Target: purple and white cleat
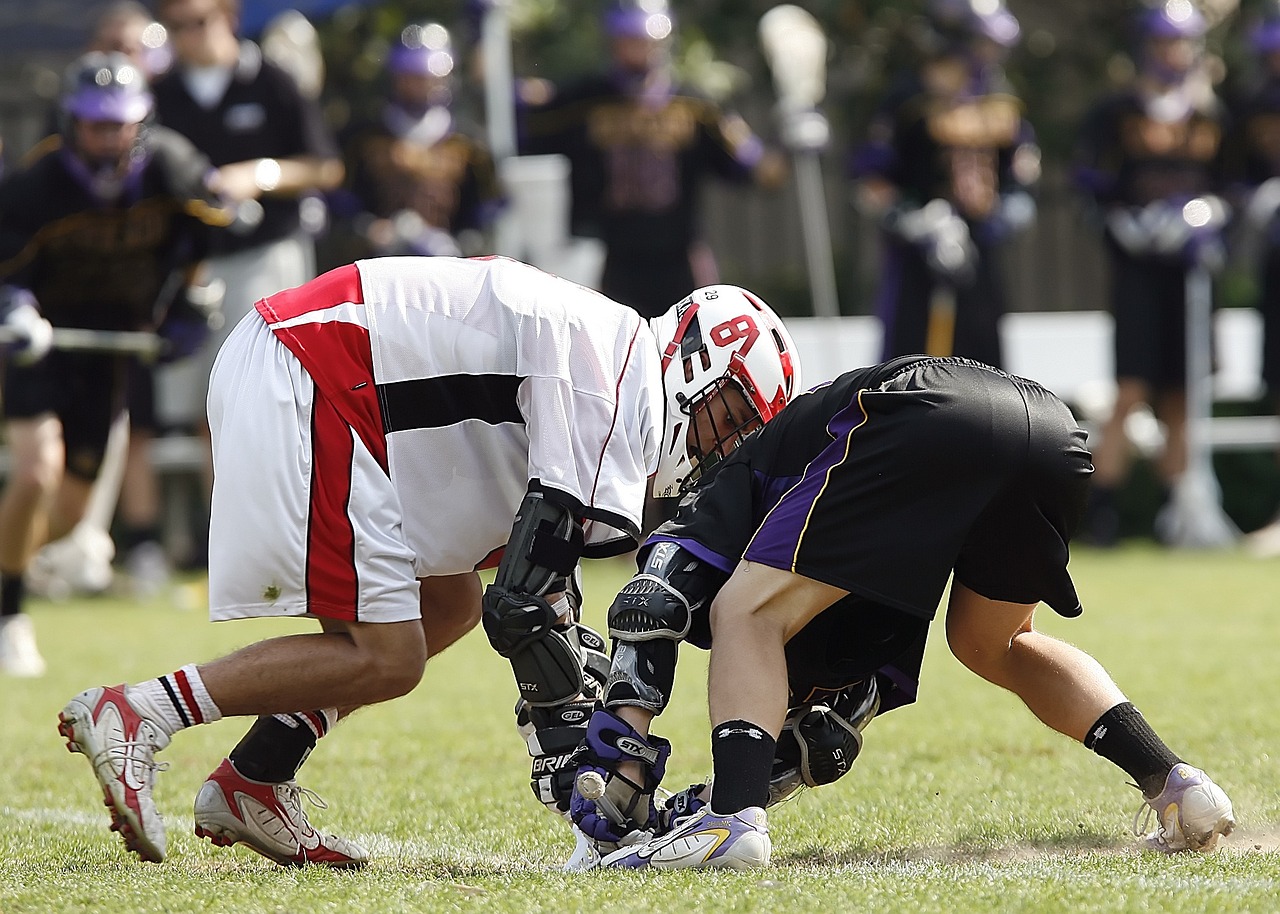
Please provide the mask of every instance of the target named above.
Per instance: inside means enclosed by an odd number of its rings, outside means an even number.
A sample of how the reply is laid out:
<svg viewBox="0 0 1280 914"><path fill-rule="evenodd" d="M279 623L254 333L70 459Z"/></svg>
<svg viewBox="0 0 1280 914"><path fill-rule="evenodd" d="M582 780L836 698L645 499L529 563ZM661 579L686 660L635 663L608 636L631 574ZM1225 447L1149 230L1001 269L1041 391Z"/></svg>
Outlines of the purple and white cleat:
<svg viewBox="0 0 1280 914"><path fill-rule="evenodd" d="M748 869L766 866L770 861L771 847L765 810L759 807L749 807L731 815L718 815L708 806L668 833L642 844L622 848L604 857L600 863L602 867L671 869L692 868L713 868Z"/></svg>
<svg viewBox="0 0 1280 914"><path fill-rule="evenodd" d="M1142 845L1148 849L1169 853L1184 851L1209 851L1214 848L1219 837L1229 835L1236 825L1232 805L1226 794L1203 771L1185 764L1178 764L1172 769L1160 794L1147 800L1134 818L1134 834L1142 837ZM1146 832L1153 814L1157 820L1157 826L1152 832Z"/></svg>

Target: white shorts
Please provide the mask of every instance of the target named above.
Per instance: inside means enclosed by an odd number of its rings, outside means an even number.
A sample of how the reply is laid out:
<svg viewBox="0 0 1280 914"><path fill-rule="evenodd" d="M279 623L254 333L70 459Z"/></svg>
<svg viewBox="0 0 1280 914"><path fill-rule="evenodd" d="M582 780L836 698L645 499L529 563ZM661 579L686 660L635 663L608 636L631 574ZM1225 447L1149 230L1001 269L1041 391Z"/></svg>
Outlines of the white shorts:
<svg viewBox="0 0 1280 914"><path fill-rule="evenodd" d="M397 622L420 619L419 591L412 552L403 537L400 501L386 472L324 396L318 396L312 379L255 311L243 317L224 343L212 371L208 401L214 465L209 548L210 618L215 621L235 618L306 615L359 622Z"/></svg>

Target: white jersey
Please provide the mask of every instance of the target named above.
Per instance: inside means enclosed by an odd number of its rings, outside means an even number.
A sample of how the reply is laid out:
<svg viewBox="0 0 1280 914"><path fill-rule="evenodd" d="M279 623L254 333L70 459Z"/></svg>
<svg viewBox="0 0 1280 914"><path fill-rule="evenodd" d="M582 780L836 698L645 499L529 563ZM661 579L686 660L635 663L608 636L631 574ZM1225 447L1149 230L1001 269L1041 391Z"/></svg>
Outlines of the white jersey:
<svg viewBox="0 0 1280 914"><path fill-rule="evenodd" d="M585 518L585 557L599 557L629 551L638 539L647 478L655 470L663 410L657 348L647 324L637 313L595 292L522 263L500 258L394 257L362 261L258 302L257 311L388 475L400 503L404 539L413 553L416 576L455 574L495 564L531 482Z"/></svg>

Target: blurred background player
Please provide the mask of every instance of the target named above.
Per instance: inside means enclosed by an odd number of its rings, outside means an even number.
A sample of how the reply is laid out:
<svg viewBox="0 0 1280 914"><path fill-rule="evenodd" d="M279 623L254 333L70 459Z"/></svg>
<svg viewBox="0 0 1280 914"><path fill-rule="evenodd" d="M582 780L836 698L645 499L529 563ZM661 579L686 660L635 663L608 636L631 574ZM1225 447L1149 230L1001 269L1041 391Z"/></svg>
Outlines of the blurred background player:
<svg viewBox="0 0 1280 914"><path fill-rule="evenodd" d="M355 125L342 137L349 193L342 198L353 212L334 215L342 224L335 230L354 238L343 260L386 254L471 255L489 252L485 236L502 202L494 164L474 125L460 123L452 108L456 61L448 31L437 22L409 25L401 31L386 63L391 98L381 110Z"/></svg>
<svg viewBox="0 0 1280 914"><path fill-rule="evenodd" d="M1227 172L1233 199L1239 202L1242 215L1240 231L1251 244L1242 245L1257 259L1247 265L1256 271L1258 291L1257 305L1263 316L1262 376L1275 410L1280 413L1280 3L1268 0L1247 39L1257 67L1255 78L1233 102ZM1246 549L1262 558L1280 555L1280 515L1274 520L1245 538Z"/></svg>
<svg viewBox="0 0 1280 914"><path fill-rule="evenodd" d="M261 207L256 226L242 216L238 231L222 233L209 261L210 276L225 283L225 318L185 377L164 373L159 383L187 389L189 402L173 410L203 429L203 407L209 369L222 341L254 302L277 291L302 284L315 275L314 242L303 223L300 199L309 193L332 190L341 183L344 171L335 143L315 101L306 97L290 74L265 59L257 44L237 39L239 0L158 0L156 15L168 32L175 64L154 86L158 121L187 137L216 166L215 187L246 214Z"/></svg>
<svg viewBox="0 0 1280 914"><path fill-rule="evenodd" d="M1215 200L1220 190L1225 111L1215 94L1204 61L1205 17L1189 0L1171 0L1141 12L1137 19L1136 74L1130 85L1097 102L1081 127L1074 175L1102 223L1111 276L1111 309L1115 324L1116 401L1092 451L1096 469L1084 537L1096 545L1113 545L1121 533L1116 494L1126 480L1133 452L1125 431L1125 420L1139 405L1150 404L1165 430L1165 442L1156 467L1162 485L1170 492L1186 468L1186 289L1188 275L1219 242L1220 227L1195 228L1184 218L1183 207L1194 198Z"/></svg>
<svg viewBox="0 0 1280 914"><path fill-rule="evenodd" d="M215 207L207 183L211 165L183 137L148 124L153 102L143 73L122 54L90 53L68 69L62 100L62 130L32 153L30 165L9 175L0 188L0 282L8 284L6 323L20 340L7 361L3 386L7 441L14 461L0 501L0 662L11 675L38 675L44 668L22 609L25 573L35 548L68 532L82 516L101 463L110 426L123 410L129 358L113 354L51 350L51 326L178 333L192 316L188 287L207 244L205 225L226 224L228 213Z"/></svg>
<svg viewBox="0 0 1280 914"><path fill-rule="evenodd" d="M724 111L694 88L676 82L669 57L675 22L665 0L610 0L602 19L610 54L609 69L555 90L545 102L529 105L522 111L521 154L560 154L570 159L571 234L602 239L607 253L599 288L609 297L635 308L646 318L657 317L692 288L717 282L713 257L700 239L700 187L709 176L776 189L786 177L783 156L767 149L738 115Z"/></svg>
<svg viewBox="0 0 1280 914"><path fill-rule="evenodd" d="M883 252L877 308L884 330L883 358L912 353L967 356L997 366L1003 362L997 322L1006 309L1006 292L998 256L1001 245L1034 221L1036 208L1031 192L1040 177L1040 154L1030 125L1003 72L1003 61L1020 37L1019 23L1002 3L982 3L971 0L930 0L930 30L923 63L890 91L870 125L867 142L855 152L852 163L860 207L881 220Z"/></svg>

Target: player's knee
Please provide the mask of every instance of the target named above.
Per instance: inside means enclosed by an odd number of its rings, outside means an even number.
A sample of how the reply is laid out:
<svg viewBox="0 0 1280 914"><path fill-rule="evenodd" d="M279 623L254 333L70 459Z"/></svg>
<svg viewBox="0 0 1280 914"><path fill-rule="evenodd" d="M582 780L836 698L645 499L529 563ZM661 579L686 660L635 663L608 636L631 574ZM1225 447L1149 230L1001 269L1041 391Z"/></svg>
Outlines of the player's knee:
<svg viewBox="0 0 1280 914"><path fill-rule="evenodd" d="M376 696L375 701L385 701L400 697L412 691L422 679L428 654L425 638L407 635L380 646L379 650L367 652L368 656L362 676L368 691Z"/></svg>

